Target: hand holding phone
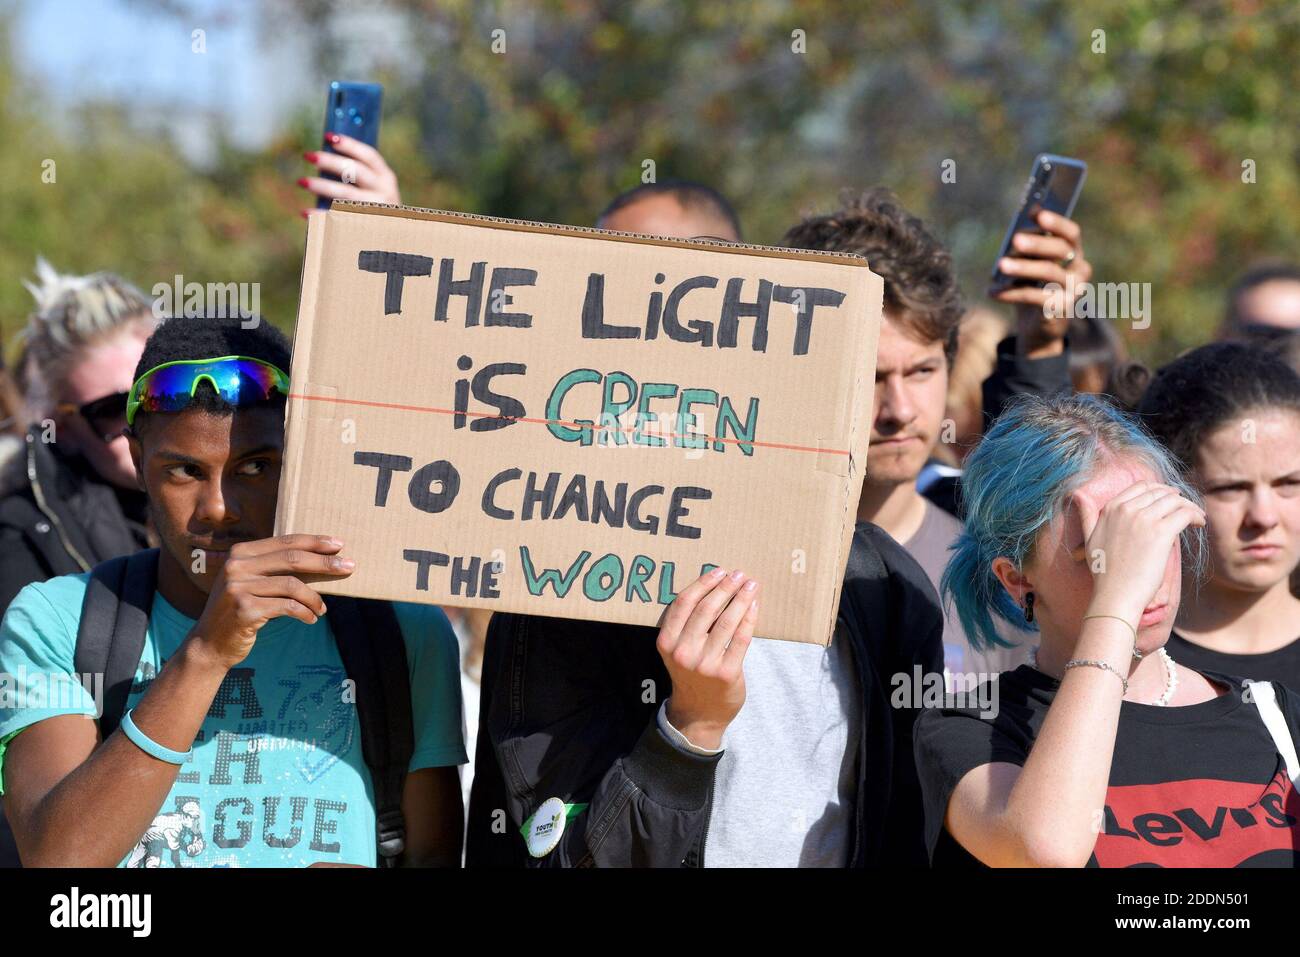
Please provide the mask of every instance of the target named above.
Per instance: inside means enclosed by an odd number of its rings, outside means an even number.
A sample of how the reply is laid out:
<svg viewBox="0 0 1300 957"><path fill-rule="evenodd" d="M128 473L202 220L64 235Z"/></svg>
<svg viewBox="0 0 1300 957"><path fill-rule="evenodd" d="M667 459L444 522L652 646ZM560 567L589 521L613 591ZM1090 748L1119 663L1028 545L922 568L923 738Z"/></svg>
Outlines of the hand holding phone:
<svg viewBox="0 0 1300 957"><path fill-rule="evenodd" d="M317 209L327 209L333 199L361 200L399 205L401 201L397 178L376 148L382 111L382 85L334 81L329 87L322 150L304 153L304 158L319 167L321 176L301 178L297 183L318 197Z"/></svg>
<svg viewBox="0 0 1300 957"><path fill-rule="evenodd" d="M389 167L381 154L371 146L343 135L330 134L336 138L330 143L334 150L304 153L304 158L310 163L316 164L324 175L299 179L299 185L321 198L318 208L326 208L331 200L352 200L401 205L398 177Z"/></svg>
<svg viewBox="0 0 1300 957"><path fill-rule="evenodd" d="M1013 218L996 261L988 294L995 300L1016 305L1018 346L1044 350L1043 354L1060 351L1061 341L1067 331L1074 300L1083 292L1079 285L1091 279L1092 268L1084 255L1081 228L1071 217L1087 171L1083 161L1044 153L1037 157L1017 213Z"/></svg>

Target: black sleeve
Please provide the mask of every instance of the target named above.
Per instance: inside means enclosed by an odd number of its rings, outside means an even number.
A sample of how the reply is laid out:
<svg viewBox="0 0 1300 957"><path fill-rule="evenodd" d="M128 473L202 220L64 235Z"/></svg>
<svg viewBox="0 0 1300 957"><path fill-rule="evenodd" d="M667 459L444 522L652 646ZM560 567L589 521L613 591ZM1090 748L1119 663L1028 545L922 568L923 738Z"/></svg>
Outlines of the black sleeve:
<svg viewBox="0 0 1300 957"><path fill-rule="evenodd" d="M983 409L986 422L990 423L998 417L1009 400L1020 394L1029 394L1044 397L1070 391L1072 387L1069 371L1069 344L1067 339L1062 354L1038 359L1029 359L1017 353L1015 336L1009 336L998 343L994 370L982 385Z"/></svg>
<svg viewBox="0 0 1300 957"><path fill-rule="evenodd" d="M497 613L492 619L485 648L479 734L470 807L466 865L471 867L680 866L704 832L718 756L701 756L679 750L657 729L658 706L670 693L669 679L655 649L654 629ZM559 845L543 858L532 858L519 829L542 802L553 797L589 807L569 818Z"/></svg>
<svg viewBox="0 0 1300 957"><path fill-rule="evenodd" d="M915 725L923 709L912 707L895 708L893 725L894 747L894 785L886 825L885 858L913 866L924 865L929 859L923 840L925 821L923 796L914 758L914 743ZM943 675L942 639L944 619L936 613L931 621L924 621L916 630L904 629L905 642L901 650L899 668L889 674L912 674L918 665L922 674Z"/></svg>
<svg viewBox="0 0 1300 957"><path fill-rule="evenodd" d="M891 689L896 675L911 678L916 672L943 677L942 637L944 620L932 585L916 560L881 528L866 522L856 528L845 579L841 608L849 626L861 635L859 648L868 656L864 673L871 684L864 691L864 705L868 760L888 761L887 775L868 768L861 782L869 810L862 823L868 848L861 861L866 866L925 866L928 860L924 839L924 808L913 755L912 734L920 709L910 697L905 703L892 701Z"/></svg>
<svg viewBox="0 0 1300 957"><path fill-rule="evenodd" d="M0 525L0 617L20 591L28 584L48 580L53 574L38 552L34 550L28 540L18 528Z"/></svg>
<svg viewBox="0 0 1300 957"><path fill-rule="evenodd" d="M953 709L931 709L920 716L915 725L915 763L918 771L925 812L925 840L928 854L932 856L942 830L949 802L959 782L970 771L985 764L1005 762L1022 766L1028 753L991 720L981 719L977 713Z"/></svg>
<svg viewBox="0 0 1300 957"><path fill-rule="evenodd" d="M914 675L919 666L921 674L942 676L944 616L933 586L916 560L899 545L889 564L895 571L892 580L894 595L892 637L893 659L886 668L892 682L893 675ZM894 784L886 822L885 860L913 866L924 866L928 861L924 838L925 819L923 797L915 763L913 740L916 722L922 711L919 707L906 706L893 709Z"/></svg>

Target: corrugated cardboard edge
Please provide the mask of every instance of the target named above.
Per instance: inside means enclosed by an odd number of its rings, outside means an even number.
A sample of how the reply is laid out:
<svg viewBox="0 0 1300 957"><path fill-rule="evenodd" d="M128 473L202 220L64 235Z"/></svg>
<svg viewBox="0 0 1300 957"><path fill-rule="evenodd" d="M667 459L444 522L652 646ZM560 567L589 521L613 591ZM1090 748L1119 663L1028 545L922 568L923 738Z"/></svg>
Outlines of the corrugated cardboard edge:
<svg viewBox="0 0 1300 957"><path fill-rule="evenodd" d="M347 212L454 223L465 225L586 238L695 249L798 260L817 261L864 267L869 265L866 258L858 254L796 249L708 239L681 240L646 234L618 232L591 227L571 226L415 207L352 201L336 201L330 211Z"/></svg>
<svg viewBox="0 0 1300 957"><path fill-rule="evenodd" d="M316 312L320 267L328 224L328 215L309 215L300 285L299 308L294 330L292 349L291 383L295 370L302 370L303 376L310 367L313 324L308 320ZM302 481L301 464L308 432L307 428L290 428L294 416L307 416L307 403L290 398L286 404L285 436L286 440L276 511L275 536L285 534L285 529L296 527L295 517L291 511L297 501L296 488L289 488L290 480L296 484Z"/></svg>
<svg viewBox="0 0 1300 957"><path fill-rule="evenodd" d="M870 373L874 382L875 362L860 362L855 373L853 391L854 403L850 419L849 448L849 484L845 494L844 511L841 519L840 548L836 567L840 570L832 590L828 619L823 646L829 646L833 638L838 616L844 577L856 527L858 500L859 496L854 494L854 488L860 489L860 482L854 481L865 475L874 405L866 390L866 376ZM877 323L874 337L864 330L860 344L861 354L873 356L878 348L879 328ZM874 287L873 302L879 302L883 321L883 279L872 272L871 279Z"/></svg>

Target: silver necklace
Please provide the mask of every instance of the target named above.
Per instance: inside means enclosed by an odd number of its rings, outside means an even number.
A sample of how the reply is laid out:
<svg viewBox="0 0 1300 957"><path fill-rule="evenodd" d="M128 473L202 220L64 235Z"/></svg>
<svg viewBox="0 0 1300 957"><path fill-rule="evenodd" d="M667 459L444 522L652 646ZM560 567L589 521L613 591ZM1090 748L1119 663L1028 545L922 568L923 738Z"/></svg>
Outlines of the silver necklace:
<svg viewBox="0 0 1300 957"><path fill-rule="evenodd" d="M1166 682L1164 691L1160 697L1150 704L1156 706L1168 706L1174 696L1178 683L1178 678L1175 663L1164 647L1158 648L1158 653L1165 667L1166 673ZM1030 650L1030 666L1041 671L1038 667L1037 658L1038 647Z"/></svg>

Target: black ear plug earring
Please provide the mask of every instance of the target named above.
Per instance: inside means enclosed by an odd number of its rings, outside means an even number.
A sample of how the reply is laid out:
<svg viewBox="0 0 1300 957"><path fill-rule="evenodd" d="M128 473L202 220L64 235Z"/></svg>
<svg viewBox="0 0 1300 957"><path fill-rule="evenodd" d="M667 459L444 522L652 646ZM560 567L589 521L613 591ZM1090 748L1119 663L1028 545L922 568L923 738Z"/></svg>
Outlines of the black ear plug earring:
<svg viewBox="0 0 1300 957"><path fill-rule="evenodd" d="M1025 594L1024 618L1027 623L1032 623L1034 619L1034 593L1030 591Z"/></svg>

